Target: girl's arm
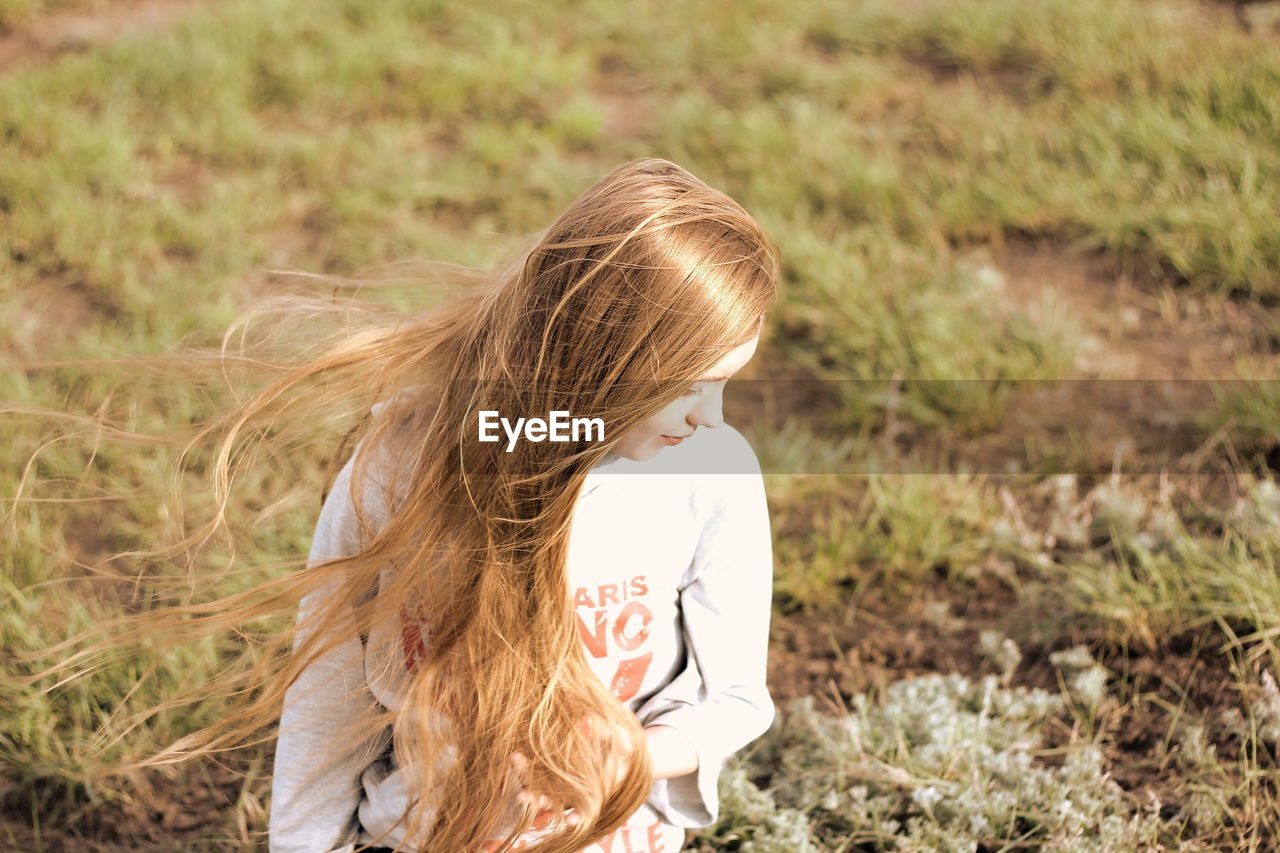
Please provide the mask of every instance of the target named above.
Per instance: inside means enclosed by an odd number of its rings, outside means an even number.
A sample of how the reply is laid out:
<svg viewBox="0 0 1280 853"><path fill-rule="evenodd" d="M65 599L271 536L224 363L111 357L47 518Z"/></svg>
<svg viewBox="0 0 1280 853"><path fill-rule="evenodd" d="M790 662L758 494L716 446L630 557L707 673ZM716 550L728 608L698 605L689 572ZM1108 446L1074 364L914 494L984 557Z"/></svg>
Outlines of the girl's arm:
<svg viewBox="0 0 1280 853"><path fill-rule="evenodd" d="M376 738L354 728L374 701L365 682L364 649L355 626L340 615L336 622L320 625L316 620L335 584L306 596L299 607L297 643L326 631L341 631L347 638L308 666L286 693L276 748L269 827L270 853L312 853L351 850L355 839L356 813L360 798L360 774L375 758L380 745ZM320 513L308 563L312 564L353 553L356 532L355 513L351 498L352 461L338 475Z"/></svg>
<svg viewBox="0 0 1280 853"><path fill-rule="evenodd" d="M649 803L671 824L687 827L707 826L718 818L717 780L724 760L768 729L775 711L765 683L772 586L771 536L763 480L754 452L738 432L726 423L713 431L732 457L735 474L706 476L698 480L695 509L704 522L694 558L680 591L680 607L688 662L684 670L636 711L644 727L663 726L675 730L669 735L654 735L669 743L670 770L687 770L689 754L673 744L675 732L683 737L694 753L695 770L656 781Z"/></svg>

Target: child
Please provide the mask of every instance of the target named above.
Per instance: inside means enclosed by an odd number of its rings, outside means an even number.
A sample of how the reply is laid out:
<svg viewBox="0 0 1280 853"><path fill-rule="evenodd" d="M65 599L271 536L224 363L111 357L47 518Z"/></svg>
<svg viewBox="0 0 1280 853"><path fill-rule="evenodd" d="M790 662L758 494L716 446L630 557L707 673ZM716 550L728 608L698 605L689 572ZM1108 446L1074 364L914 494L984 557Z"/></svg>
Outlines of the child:
<svg viewBox="0 0 1280 853"><path fill-rule="evenodd" d="M720 415L724 382L750 360L775 294L778 251L738 204L666 160L642 159L613 170L582 195L485 290L405 323L395 337L375 341L381 363L415 364L419 379L375 405L365 432L329 491L316 526L280 719L269 828L272 853L391 848L408 851L590 851L594 853L675 853L689 828L710 825L717 817L716 781L723 761L769 727L774 710L764 683L771 582L770 536L762 479L751 447Z"/></svg>

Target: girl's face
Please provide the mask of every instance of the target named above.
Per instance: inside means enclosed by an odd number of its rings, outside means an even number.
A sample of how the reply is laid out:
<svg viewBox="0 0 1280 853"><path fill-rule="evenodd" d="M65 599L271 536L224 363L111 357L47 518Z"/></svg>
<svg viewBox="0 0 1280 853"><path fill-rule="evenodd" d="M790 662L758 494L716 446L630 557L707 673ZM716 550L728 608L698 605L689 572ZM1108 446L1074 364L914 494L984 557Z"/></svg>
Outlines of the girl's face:
<svg viewBox="0 0 1280 853"><path fill-rule="evenodd" d="M747 364L755 352L759 339L759 335L730 351L680 397L651 417L626 433L613 448L614 454L633 461L643 461L653 458L665 447L676 445L694 433L698 427L715 427L723 423L722 412L723 394L726 380Z"/></svg>

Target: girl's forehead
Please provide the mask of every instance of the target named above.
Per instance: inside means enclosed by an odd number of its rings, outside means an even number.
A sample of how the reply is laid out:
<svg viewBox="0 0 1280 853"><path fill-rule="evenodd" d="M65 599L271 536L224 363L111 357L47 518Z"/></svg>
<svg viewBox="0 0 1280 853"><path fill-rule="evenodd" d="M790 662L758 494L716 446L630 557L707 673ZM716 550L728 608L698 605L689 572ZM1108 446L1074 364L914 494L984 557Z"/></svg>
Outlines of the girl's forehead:
<svg viewBox="0 0 1280 853"><path fill-rule="evenodd" d="M757 336L730 351L705 374L701 377L701 381L718 381L727 379L743 367L752 358L759 341L759 336Z"/></svg>

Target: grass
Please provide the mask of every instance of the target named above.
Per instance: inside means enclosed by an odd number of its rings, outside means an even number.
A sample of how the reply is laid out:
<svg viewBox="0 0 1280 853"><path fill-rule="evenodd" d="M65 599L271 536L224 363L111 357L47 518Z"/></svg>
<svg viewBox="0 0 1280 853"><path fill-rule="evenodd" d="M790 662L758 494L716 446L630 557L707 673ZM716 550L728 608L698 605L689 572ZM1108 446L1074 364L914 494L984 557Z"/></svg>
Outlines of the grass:
<svg viewBox="0 0 1280 853"><path fill-rule="evenodd" d="M890 468L898 449L884 437L896 418L909 435L984 434L1005 420L1017 381L1070 377L1087 317L1027 315L989 260L1004 242L1044 237L1103 254L1141 278L1175 282L1179 294L1224 293L1272 317L1280 291L1275 172L1280 165L1280 48L1200 4L986 0L965 4L711 2L702 28L675 7L594 1L577 6L504 0L483 13L441 2L266 2L196 7L163 30L13 70L0 77L0 312L0 351L16 362L145 354L213 342L248 297L270 285L264 266L344 273L413 254L484 265L548 221L595 178L630 157L654 154L675 160L741 201L779 242L785 261L782 302L768 334L771 365L822 379L838 392L832 408L752 440L777 470L821 472L856 454L871 471ZM1223 639L1264 667L1240 671L1242 705L1257 722L1265 695L1259 673L1277 667L1275 508L1269 480L1233 479L1237 493L1197 493L1191 480L1164 494L1147 481L1087 483L1029 477L1008 482L964 473L831 478L771 477L780 606L824 617L874 586L905 598L938 578L958 598L994 562L1016 566L1007 581L1052 589L1067 621L1098 626L1115 641L1159 645L1188 628ZM0 494L7 506L0 633L6 669L24 673L14 657L97 622L130 600L124 588L85 581L107 555L171 538L179 523L163 494L174 474L168 450L60 431L25 410L70 410L156 434L207 415L227 400L216 382L178 389L127 370L42 367L4 372ZM8 806L87 833L98 815L144 796L144 776L101 782L96 770L178 736L218 710L204 706L160 715L104 753L93 734L247 653L230 641L176 649L117 664L49 697L4 684L0 745ZM277 565L305 552L324 451L344 424L340 416L308 433L301 452L246 482L234 505L245 527L262 507L280 507L232 568ZM1245 720L1243 757L1219 760L1207 747L1170 770L1241 850L1276 829L1263 810L1276 777L1272 752ZM1274 388L1253 382L1225 393L1221 411L1264 449L1275 437ZM0 6L0 29L37 22L60 4L12 0ZM238 582L214 552L192 568L223 590ZM379 297L410 310L432 295L407 287L379 289ZM143 588L173 567L142 559L125 566ZM893 402L859 384L905 379L973 382L906 382ZM189 521L209 508L195 479L183 484ZM1201 720L1210 743L1230 727Z"/></svg>

